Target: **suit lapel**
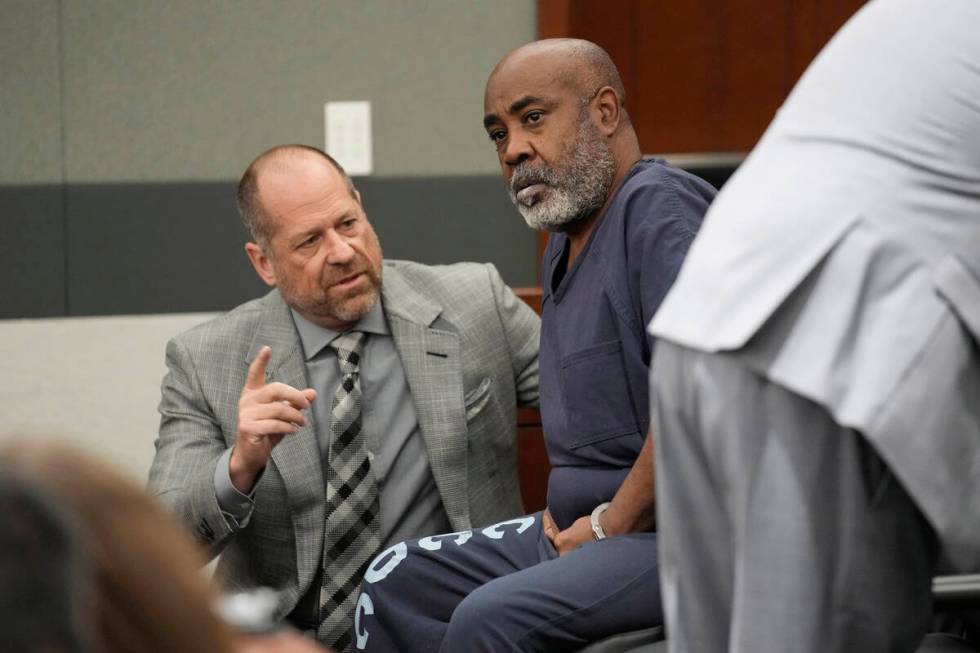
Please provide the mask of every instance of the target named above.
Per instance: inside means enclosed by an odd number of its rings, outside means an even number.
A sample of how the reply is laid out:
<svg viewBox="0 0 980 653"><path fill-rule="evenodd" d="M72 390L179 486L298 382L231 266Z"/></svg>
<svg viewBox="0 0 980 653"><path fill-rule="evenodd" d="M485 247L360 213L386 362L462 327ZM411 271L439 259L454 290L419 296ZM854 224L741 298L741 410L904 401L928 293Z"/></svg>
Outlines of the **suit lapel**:
<svg viewBox="0 0 980 653"><path fill-rule="evenodd" d="M383 292L384 308L411 392L421 432L425 441L432 473L453 528L459 530L470 528L467 487L467 431L464 403L459 338L450 325L440 328L432 326L443 310L440 306L408 284L396 267L386 265Z"/></svg>
<svg viewBox="0 0 980 653"><path fill-rule="evenodd" d="M288 505L296 534L297 562L301 588L305 586L320 564L324 519L324 485L321 459L313 413L307 411L308 425L297 432L284 438L272 451L272 461L282 478L286 489ZM272 357L266 371L266 382L281 382L301 390L309 386L302 348L288 308L276 290L268 297L255 338L246 359L249 365L263 345L272 347Z"/></svg>

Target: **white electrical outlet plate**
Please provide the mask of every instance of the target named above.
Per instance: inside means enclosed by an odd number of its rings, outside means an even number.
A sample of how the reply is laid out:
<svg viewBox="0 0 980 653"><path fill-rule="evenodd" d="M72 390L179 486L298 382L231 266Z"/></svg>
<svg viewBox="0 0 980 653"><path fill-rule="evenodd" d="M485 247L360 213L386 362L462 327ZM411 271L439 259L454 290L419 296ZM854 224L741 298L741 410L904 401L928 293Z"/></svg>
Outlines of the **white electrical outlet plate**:
<svg viewBox="0 0 980 653"><path fill-rule="evenodd" d="M325 131L325 150L342 165L350 176L372 175L371 103L367 101L346 101L344 102L326 102L324 109Z"/></svg>

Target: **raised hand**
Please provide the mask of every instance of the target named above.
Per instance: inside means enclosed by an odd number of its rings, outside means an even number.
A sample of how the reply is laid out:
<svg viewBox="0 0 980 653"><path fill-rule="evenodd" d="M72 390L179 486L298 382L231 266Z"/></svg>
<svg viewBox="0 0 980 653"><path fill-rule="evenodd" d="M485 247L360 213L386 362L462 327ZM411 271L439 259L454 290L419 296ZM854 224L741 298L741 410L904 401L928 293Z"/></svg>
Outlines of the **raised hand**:
<svg viewBox="0 0 980 653"><path fill-rule="evenodd" d="M229 464L229 471L232 482L239 491L245 493L250 492L258 475L265 467L273 449L286 436L294 433L308 423L302 411L308 409L316 396L316 391L310 388L300 390L280 382L266 383L265 378L266 367L271 357L271 347L263 346L249 367L246 381L239 398L239 416L236 440Z"/></svg>

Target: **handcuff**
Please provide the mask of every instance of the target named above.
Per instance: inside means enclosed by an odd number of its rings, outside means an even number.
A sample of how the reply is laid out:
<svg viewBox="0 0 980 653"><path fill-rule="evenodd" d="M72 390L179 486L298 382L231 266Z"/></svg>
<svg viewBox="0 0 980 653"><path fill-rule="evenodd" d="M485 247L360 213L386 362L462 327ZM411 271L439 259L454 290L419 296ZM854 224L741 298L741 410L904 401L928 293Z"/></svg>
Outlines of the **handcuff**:
<svg viewBox="0 0 980 653"><path fill-rule="evenodd" d="M593 530L593 538L598 541L606 538L607 537L599 521L600 515L610 506L610 502L605 502L598 505L592 512L590 517L592 532Z"/></svg>

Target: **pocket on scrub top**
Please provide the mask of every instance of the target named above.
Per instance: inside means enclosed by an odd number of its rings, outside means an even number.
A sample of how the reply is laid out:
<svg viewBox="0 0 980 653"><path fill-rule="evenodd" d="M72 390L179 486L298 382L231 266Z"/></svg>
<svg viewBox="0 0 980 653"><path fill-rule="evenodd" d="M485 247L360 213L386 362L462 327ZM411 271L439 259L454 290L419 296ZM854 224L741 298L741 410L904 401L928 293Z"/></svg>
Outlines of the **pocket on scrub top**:
<svg viewBox="0 0 980 653"><path fill-rule="evenodd" d="M570 354L562 360L562 395L567 418L569 448L573 450L592 445L613 456L635 456L635 442L614 442L619 437L639 433L622 356L622 347L619 340L597 344Z"/></svg>

